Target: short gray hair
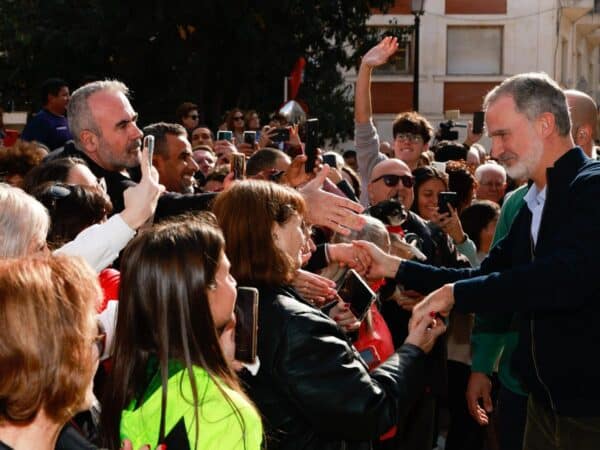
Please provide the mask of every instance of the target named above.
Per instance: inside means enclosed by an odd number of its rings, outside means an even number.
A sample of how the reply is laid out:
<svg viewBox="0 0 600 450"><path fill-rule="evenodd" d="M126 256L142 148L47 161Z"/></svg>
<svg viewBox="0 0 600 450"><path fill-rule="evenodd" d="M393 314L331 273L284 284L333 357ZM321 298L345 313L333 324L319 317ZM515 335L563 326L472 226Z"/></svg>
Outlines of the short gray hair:
<svg viewBox="0 0 600 450"><path fill-rule="evenodd" d="M531 121L535 120L540 114L548 112L554 115L559 135L564 136L570 134L571 122L569 112L564 92L556 82L545 73L541 72L533 72L515 75L505 80L489 92L485 97L483 106L486 111L490 105L503 96L511 96L514 100L517 111L525 115Z"/></svg>
<svg viewBox="0 0 600 450"><path fill-rule="evenodd" d="M88 101L89 97L98 92L107 91L120 92L128 98L130 93L129 88L123 83L117 80L99 80L84 85L73 92L70 98L67 109L67 114L69 129L74 139L75 143L80 144L80 133L85 130L89 130L101 137L101 131L94 119L92 112L89 107Z"/></svg>
<svg viewBox="0 0 600 450"><path fill-rule="evenodd" d="M0 258L22 257L27 254L31 244L36 237L45 241L48 232L50 221L46 208L38 201L20 189L4 183L0 183L0 219Z"/></svg>

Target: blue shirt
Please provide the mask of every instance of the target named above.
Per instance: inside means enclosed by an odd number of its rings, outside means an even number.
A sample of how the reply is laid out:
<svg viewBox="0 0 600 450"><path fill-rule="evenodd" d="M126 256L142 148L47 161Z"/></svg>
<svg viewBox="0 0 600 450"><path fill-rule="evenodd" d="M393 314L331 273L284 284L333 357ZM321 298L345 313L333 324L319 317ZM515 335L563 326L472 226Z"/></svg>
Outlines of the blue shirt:
<svg viewBox="0 0 600 450"><path fill-rule="evenodd" d="M59 116L52 113L45 109L41 109L37 114L30 119L22 133L21 139L25 141L36 141L45 145L51 150L61 147L69 140L73 138L68 128L67 118L64 116Z"/></svg>

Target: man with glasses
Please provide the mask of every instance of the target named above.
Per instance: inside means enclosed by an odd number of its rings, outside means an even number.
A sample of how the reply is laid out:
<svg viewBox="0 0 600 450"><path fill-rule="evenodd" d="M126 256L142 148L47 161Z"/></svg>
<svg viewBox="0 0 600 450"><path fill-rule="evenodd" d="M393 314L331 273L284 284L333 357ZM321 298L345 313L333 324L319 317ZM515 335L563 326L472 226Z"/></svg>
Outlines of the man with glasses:
<svg viewBox="0 0 600 450"><path fill-rule="evenodd" d="M363 185L370 183L374 178L372 173L376 165L387 158L379 149L380 145L378 135L372 119L371 92L371 73L374 68L383 64L396 52L398 46L396 38L384 38L380 43L371 49L364 55L359 69L355 93L355 137L357 152L359 172ZM422 153L428 149L429 142L433 135L433 129L427 120L416 112L406 112L397 116L393 125L393 133L394 137L393 148L395 158L405 163L401 168L397 166L398 175L410 175L411 170L417 168ZM367 206L369 200L367 191L363 190L360 202ZM403 205L408 209L410 204Z"/></svg>

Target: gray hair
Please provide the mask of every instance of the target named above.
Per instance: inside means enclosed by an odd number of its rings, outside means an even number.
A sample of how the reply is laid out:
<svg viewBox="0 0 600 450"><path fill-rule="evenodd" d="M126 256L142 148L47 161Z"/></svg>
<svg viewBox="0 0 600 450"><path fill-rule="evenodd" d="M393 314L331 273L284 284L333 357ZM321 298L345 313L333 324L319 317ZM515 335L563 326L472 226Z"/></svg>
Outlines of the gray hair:
<svg viewBox="0 0 600 450"><path fill-rule="evenodd" d="M0 183L0 219L0 258L21 257L27 254L31 244L36 237L44 242L48 233L50 221L46 208L34 198L30 196L20 189L6 184Z"/></svg>
<svg viewBox="0 0 600 450"><path fill-rule="evenodd" d="M332 239L332 243L349 243L355 240L365 240L373 243L386 252L389 252L390 241L389 234L385 225L378 219L372 216L363 215L363 217L366 221L365 225L360 231L352 230L348 236L344 236L338 233L335 233Z"/></svg>
<svg viewBox="0 0 600 450"><path fill-rule="evenodd" d="M531 121L535 120L540 114L548 112L554 115L559 135L564 136L570 134L571 122L565 95L559 85L544 72L532 72L515 75L505 80L489 92L485 97L483 106L486 111L490 105L503 96L511 96L514 100L517 111L523 114Z"/></svg>
<svg viewBox="0 0 600 450"><path fill-rule="evenodd" d="M70 98L67 109L67 114L69 129L74 139L75 143L80 144L80 135L82 131L87 130L91 131L96 135L101 136L101 131L94 119L92 112L89 107L88 101L89 97L96 93L104 91L120 92L128 98L130 93L128 87L123 83L117 80L99 80L84 85L73 92Z"/></svg>

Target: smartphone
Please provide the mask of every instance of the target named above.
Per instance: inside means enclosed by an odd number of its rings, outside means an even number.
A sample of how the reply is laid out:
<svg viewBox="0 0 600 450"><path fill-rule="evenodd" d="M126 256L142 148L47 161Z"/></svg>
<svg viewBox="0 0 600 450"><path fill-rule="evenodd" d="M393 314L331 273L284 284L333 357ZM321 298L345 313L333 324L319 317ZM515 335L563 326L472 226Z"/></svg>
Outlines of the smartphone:
<svg viewBox="0 0 600 450"><path fill-rule="evenodd" d="M441 214L446 213L450 213L448 206L449 203L456 210L458 206L458 198L456 192L439 192L438 195L438 212Z"/></svg>
<svg viewBox="0 0 600 450"><path fill-rule="evenodd" d="M148 158L150 165L152 165L152 161L154 150L155 141L155 137L152 135L148 135L144 137L143 143L143 147L147 147L148 149Z"/></svg>
<svg viewBox="0 0 600 450"><path fill-rule="evenodd" d="M359 321L363 320L376 297L376 294L372 291L368 285L354 269L347 270L347 272L338 291L338 294L344 302L348 303L353 314Z"/></svg>
<svg viewBox="0 0 600 450"><path fill-rule="evenodd" d="M290 137L290 130L287 128L277 128L273 131L270 131L268 134L271 141L275 143L284 142L285 142L289 141Z"/></svg>
<svg viewBox="0 0 600 450"><path fill-rule="evenodd" d="M323 155L323 162L333 168L337 168L337 159L335 155L329 154L325 154L327 155Z"/></svg>
<svg viewBox="0 0 600 450"><path fill-rule="evenodd" d="M307 157L307 161L305 163L305 173L313 173L316 164L318 143L319 124L319 120L315 118L306 121L305 126L306 135L304 152Z"/></svg>
<svg viewBox="0 0 600 450"><path fill-rule="evenodd" d="M483 134L484 118L485 113L482 111L476 111L473 115L473 123L472 132L475 134Z"/></svg>
<svg viewBox="0 0 600 450"><path fill-rule="evenodd" d="M217 133L217 140L226 140L230 142L234 141L233 140L233 135L232 131L223 130L219 130Z"/></svg>
<svg viewBox="0 0 600 450"><path fill-rule="evenodd" d="M244 131L243 136L243 140L245 144L254 145L256 141L256 131Z"/></svg>
<svg viewBox="0 0 600 450"><path fill-rule="evenodd" d="M235 336L235 342L236 346L235 353L235 359L239 361L252 364L256 361L257 347L258 315L258 304L259 298L258 289L251 287L237 287L237 296L235 310L236 321Z"/></svg>
<svg viewBox="0 0 600 450"><path fill-rule="evenodd" d="M235 180L240 180L244 178L245 174L245 168L246 162L245 155L236 153L232 153L232 158L230 162L230 171L233 172Z"/></svg>

